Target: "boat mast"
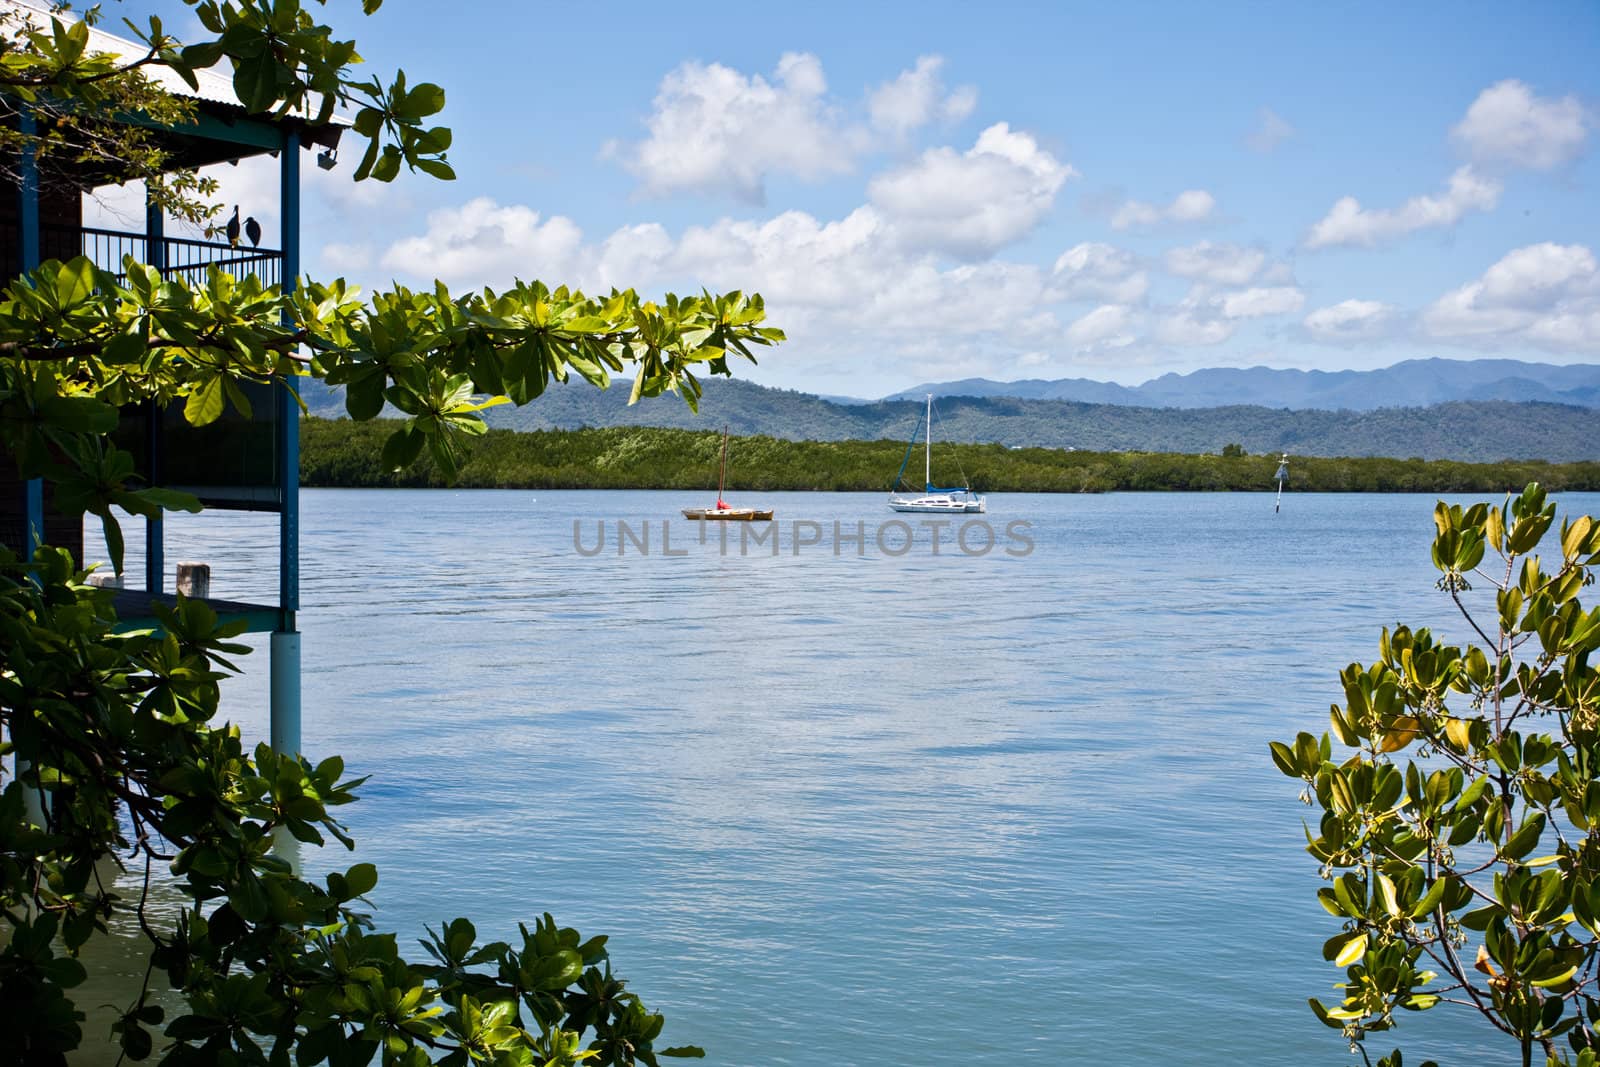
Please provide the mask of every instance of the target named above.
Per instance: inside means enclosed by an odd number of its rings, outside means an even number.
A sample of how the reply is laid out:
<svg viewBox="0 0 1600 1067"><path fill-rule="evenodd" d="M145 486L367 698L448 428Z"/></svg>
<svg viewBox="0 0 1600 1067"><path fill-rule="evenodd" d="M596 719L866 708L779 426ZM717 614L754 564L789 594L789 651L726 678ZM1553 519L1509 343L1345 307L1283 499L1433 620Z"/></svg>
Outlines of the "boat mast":
<svg viewBox="0 0 1600 1067"><path fill-rule="evenodd" d="M925 491L932 491L931 474L931 415L932 393L927 395L927 417L925 443Z"/></svg>
<svg viewBox="0 0 1600 1067"><path fill-rule="evenodd" d="M719 503L722 503L725 481L726 457L728 438L728 427L725 423L724 438L722 443L721 458L719 466L719 484L717 498Z"/></svg>

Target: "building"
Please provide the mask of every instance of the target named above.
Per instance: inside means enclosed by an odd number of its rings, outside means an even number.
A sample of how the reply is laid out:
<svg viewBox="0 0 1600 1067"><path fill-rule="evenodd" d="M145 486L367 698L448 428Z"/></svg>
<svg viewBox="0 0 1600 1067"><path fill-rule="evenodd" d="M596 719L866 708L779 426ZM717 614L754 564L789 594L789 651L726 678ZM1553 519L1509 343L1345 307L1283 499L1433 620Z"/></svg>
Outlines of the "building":
<svg viewBox="0 0 1600 1067"><path fill-rule="evenodd" d="M210 241L168 236L162 212L148 206L143 232L122 232L83 225L82 195L130 177L114 160L43 168L26 155L0 203L0 270L8 280L46 260L85 255L108 272L119 273L128 254L172 277L201 278L212 268L291 287L299 273L300 165L304 151L320 151L319 162L329 166L344 123L314 124L297 117L255 117L240 104L229 78L213 71L198 71L198 90L163 68L154 68L153 78L171 93L195 100L195 121L180 127L163 126L136 115L117 118L151 128L176 170L271 155L280 161L278 248L260 247L249 241ZM180 409L159 410L151 405L123 410L117 443L132 453L148 483L194 493L207 508L274 512L278 518L278 596L276 605L209 601L224 620L244 620L248 632L271 633L271 744L281 752L300 751L300 636L297 631L299 410L287 388L255 386L250 419L234 414L207 427L189 427ZM24 555L41 540L83 554L81 519L53 514L46 489L40 482L21 483L8 456L0 469L0 540ZM127 574L116 601L119 617L129 626L153 624L152 602L171 603L162 521L148 520L141 580ZM137 56L146 52L140 44L91 28L88 51ZM0 10L22 18L49 19L48 9L18 0L0 0ZM24 110L5 118L28 132L37 119Z"/></svg>

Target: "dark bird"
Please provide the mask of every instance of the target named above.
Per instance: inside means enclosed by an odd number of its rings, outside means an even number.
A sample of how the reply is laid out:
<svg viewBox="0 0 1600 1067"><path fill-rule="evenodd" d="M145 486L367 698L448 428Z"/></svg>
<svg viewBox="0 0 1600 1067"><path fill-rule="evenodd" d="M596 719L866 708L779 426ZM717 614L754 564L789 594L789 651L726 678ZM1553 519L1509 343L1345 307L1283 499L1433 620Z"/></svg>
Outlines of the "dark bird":
<svg viewBox="0 0 1600 1067"><path fill-rule="evenodd" d="M253 247L259 247L260 240L262 235L262 229L257 220L253 217L247 217L244 223L244 231L251 243Z"/></svg>
<svg viewBox="0 0 1600 1067"><path fill-rule="evenodd" d="M240 234L240 223L238 206L236 205L225 229L226 234L229 244L234 247L238 247Z"/></svg>

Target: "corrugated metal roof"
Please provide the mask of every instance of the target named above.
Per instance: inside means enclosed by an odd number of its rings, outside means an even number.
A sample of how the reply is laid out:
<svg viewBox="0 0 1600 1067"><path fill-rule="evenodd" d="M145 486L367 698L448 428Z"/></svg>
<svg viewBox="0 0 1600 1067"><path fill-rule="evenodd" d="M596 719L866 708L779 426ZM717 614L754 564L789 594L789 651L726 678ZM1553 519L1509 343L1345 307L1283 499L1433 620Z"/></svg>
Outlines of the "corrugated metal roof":
<svg viewBox="0 0 1600 1067"><path fill-rule="evenodd" d="M243 111L244 107L233 87L231 77L212 69L194 71L199 89L192 87L180 75L166 67L155 65L141 69L151 82L174 95L225 105ZM92 53L106 53L131 60L141 58L148 53L148 48L140 42L113 34L98 26L91 26L87 52ZM0 0L0 10L8 9L26 18L39 29L48 29L50 18L56 18L68 23L82 21L69 12L52 13L50 5L39 0ZM332 124L349 127L353 122L349 116L336 113L330 120Z"/></svg>

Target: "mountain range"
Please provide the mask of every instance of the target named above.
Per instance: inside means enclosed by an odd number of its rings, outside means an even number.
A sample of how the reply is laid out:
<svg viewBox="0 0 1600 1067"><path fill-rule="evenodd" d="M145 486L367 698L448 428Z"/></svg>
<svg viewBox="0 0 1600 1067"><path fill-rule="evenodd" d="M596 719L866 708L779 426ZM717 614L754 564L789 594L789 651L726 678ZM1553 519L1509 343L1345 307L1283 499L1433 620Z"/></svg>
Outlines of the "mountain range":
<svg viewBox="0 0 1600 1067"><path fill-rule="evenodd" d="M1168 378L1212 383L1212 397L1228 402L1206 407L1199 403L1125 403L1008 396L945 395L936 405L936 439L1099 451L1216 452L1235 442L1252 454L1284 452L1312 456L1382 456L1493 462L1503 459L1600 460L1600 419L1592 400L1596 367L1549 367L1495 360L1502 374L1464 362L1420 361L1372 372L1321 373L1355 395L1363 374L1436 382L1464 367L1502 384L1521 376L1567 398L1559 404L1543 400L1471 397L1440 402L1396 390L1389 395L1392 406L1294 410L1276 393L1272 403L1242 401L1216 383L1255 372L1218 370ZM790 440L909 439L923 412L920 388L916 399L846 402L739 380L706 380L698 415L669 395L628 407L626 383L602 392L580 382L553 387L534 402L520 408L501 406L485 412L492 426L519 430L574 429L592 425L719 429L726 426L736 435L762 434ZM318 384L308 382L303 394L314 415L343 415L342 396ZM1262 371L1267 381L1308 372ZM1591 404L1575 403L1589 388Z"/></svg>
<svg viewBox="0 0 1600 1067"><path fill-rule="evenodd" d="M1204 369L1185 374L1167 374L1133 387L1079 378L998 382L982 378L922 384L884 399L919 399L930 393L936 396L1003 396L1146 407L1199 408L1244 404L1276 408L1369 411L1387 407L1415 407L1457 401L1497 400L1541 402L1600 408L1600 365L1556 365L1504 359L1452 360L1434 358L1410 360L1385 368L1366 371L1312 371L1261 367Z"/></svg>

